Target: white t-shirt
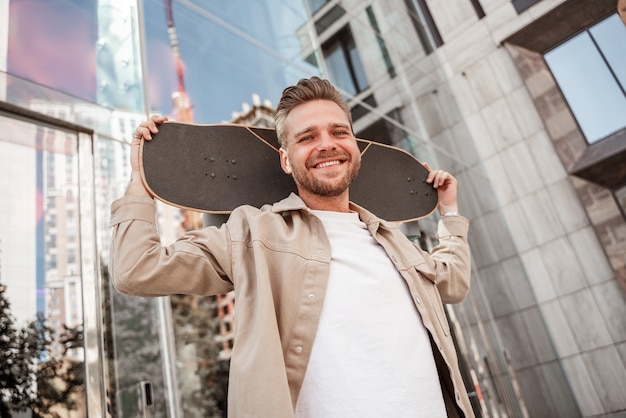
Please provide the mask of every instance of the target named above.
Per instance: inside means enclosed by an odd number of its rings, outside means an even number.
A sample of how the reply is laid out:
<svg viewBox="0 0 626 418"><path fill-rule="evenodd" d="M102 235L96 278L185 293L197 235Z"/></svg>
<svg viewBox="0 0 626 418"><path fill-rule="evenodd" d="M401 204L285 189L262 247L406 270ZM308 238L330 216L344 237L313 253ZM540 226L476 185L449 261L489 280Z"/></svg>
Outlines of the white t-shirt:
<svg viewBox="0 0 626 418"><path fill-rule="evenodd" d="M356 213L314 211L324 224L332 248L332 258L328 286L319 324L310 359L296 407L296 418L422 417L426 418L447 417L432 350L427 332L413 303L408 287L381 246L375 241Z"/></svg>

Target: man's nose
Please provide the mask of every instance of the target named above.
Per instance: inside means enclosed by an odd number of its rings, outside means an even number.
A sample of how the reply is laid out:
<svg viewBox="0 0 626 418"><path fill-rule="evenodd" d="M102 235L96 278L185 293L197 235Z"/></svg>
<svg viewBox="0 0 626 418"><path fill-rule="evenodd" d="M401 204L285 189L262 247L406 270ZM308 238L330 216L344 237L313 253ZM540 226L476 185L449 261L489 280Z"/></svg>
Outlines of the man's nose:
<svg viewBox="0 0 626 418"><path fill-rule="evenodd" d="M320 138L318 142L318 150L331 150L336 149L336 146L335 139L331 134L327 132L323 132L320 136Z"/></svg>

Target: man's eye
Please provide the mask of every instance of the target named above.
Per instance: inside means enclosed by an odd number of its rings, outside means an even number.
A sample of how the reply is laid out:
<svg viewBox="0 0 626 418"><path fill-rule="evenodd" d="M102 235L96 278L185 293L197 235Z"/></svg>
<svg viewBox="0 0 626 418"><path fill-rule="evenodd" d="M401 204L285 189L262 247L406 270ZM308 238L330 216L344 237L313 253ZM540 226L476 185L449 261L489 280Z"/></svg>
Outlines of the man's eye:
<svg viewBox="0 0 626 418"><path fill-rule="evenodd" d="M343 135L347 135L347 131L341 130L340 131L336 131L335 130L334 135L339 136Z"/></svg>
<svg viewBox="0 0 626 418"><path fill-rule="evenodd" d="M299 142L303 142L312 140L314 138L311 136L304 136L299 138Z"/></svg>

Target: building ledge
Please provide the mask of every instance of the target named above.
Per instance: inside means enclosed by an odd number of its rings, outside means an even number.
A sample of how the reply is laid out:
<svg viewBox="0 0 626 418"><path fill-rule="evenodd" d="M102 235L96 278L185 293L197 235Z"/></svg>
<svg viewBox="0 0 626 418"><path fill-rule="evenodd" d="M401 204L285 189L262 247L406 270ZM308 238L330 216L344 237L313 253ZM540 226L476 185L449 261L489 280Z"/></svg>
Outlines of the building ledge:
<svg viewBox="0 0 626 418"><path fill-rule="evenodd" d="M572 174L605 187L612 189L616 189L626 184L626 129L621 130L604 139L589 146L574 165L570 172Z"/></svg>

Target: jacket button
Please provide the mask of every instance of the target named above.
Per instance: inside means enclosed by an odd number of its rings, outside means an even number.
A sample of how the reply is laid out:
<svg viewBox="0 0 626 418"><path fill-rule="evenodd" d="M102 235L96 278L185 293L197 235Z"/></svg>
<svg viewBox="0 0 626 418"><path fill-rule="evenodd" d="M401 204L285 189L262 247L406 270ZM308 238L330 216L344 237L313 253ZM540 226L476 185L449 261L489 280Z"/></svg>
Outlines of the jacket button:
<svg viewBox="0 0 626 418"><path fill-rule="evenodd" d="M309 300L313 300L315 298L315 294L313 293L309 293L307 296Z"/></svg>
<svg viewBox="0 0 626 418"><path fill-rule="evenodd" d="M301 346L297 346L295 350L297 353L301 353L303 349L303 347Z"/></svg>
<svg viewBox="0 0 626 418"><path fill-rule="evenodd" d="M421 300L418 295L417 297L416 295L415 300L418 305L422 304L421 303Z"/></svg>

